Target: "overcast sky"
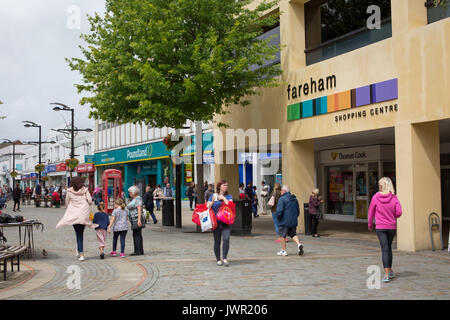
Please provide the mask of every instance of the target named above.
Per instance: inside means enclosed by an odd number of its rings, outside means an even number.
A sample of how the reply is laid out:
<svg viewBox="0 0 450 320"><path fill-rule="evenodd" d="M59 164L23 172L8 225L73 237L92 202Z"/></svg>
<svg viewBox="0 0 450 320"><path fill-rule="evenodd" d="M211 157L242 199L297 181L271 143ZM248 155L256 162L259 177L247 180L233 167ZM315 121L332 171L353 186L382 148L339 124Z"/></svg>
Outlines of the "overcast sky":
<svg viewBox="0 0 450 320"><path fill-rule="evenodd" d="M30 128L24 128L21 122L25 120L33 121L43 126L43 139L45 139L49 130L70 120L70 112L55 112L48 103L55 102L60 102L75 108L75 125L79 128L93 128L93 120L88 119L89 107L78 104L82 96L77 94L74 84L80 82L81 77L77 72L71 71L64 58L81 57L81 53L78 46L83 43L79 36L83 33L89 33L89 24L85 15L104 11L104 0L0 0L0 99L4 104L0 106L0 115L5 115L6 119L0 121L0 139L38 140L38 129ZM78 10L81 14L78 21Z"/></svg>

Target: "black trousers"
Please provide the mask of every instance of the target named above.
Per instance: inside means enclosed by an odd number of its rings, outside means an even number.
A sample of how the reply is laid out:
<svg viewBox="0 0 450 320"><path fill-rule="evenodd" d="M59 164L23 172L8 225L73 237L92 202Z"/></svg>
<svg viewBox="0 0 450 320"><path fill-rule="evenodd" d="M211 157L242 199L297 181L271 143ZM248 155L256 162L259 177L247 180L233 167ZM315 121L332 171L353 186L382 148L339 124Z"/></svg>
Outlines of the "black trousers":
<svg viewBox="0 0 450 320"><path fill-rule="evenodd" d="M214 231L213 229L214 245L214 251L216 258L217 261L221 260L220 251L221 240L223 240L223 248L222 246L223 259L227 259L227 257L230 245L230 240L231 226L225 224L221 222L218 222L218 226Z"/></svg>
<svg viewBox="0 0 450 320"><path fill-rule="evenodd" d="M392 268L393 257L392 250L392 243L396 233L396 230L395 230L379 229L381 230L376 230L377 235L380 243L382 254L383 267L386 268Z"/></svg>
<svg viewBox="0 0 450 320"><path fill-rule="evenodd" d="M188 196L189 199L190 209L194 209L192 207L194 199L194 197L192 196Z"/></svg>
<svg viewBox="0 0 450 320"><path fill-rule="evenodd" d="M17 206L18 211L19 209L20 211L20 198L16 198L12 199L14 200L14 206L13 210L15 210L16 208L16 204Z"/></svg>
<svg viewBox="0 0 450 320"><path fill-rule="evenodd" d="M319 224L319 220L317 216L317 214L313 215L311 215L312 223L312 235L318 234L317 233L317 229Z"/></svg>
<svg viewBox="0 0 450 320"><path fill-rule="evenodd" d="M134 249L134 253L139 254L144 254L143 245L142 228L138 228L140 229L133 229L133 235Z"/></svg>

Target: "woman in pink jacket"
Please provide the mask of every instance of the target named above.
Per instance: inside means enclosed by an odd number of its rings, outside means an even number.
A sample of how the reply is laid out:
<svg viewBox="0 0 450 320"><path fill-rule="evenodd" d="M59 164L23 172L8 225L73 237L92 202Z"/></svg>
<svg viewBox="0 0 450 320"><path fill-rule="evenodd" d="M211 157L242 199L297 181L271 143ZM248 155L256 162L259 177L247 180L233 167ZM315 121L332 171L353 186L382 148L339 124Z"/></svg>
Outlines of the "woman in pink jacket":
<svg viewBox="0 0 450 320"><path fill-rule="evenodd" d="M76 233L78 254L80 262L85 260L83 252L83 234L86 226L95 229L98 225L92 223L89 216L90 214L90 206L92 203L92 199L88 190L84 185L84 179L80 177L73 177L71 181L70 187L67 191L66 200L66 206L67 208L63 217L55 227L58 228L65 226L72 225Z"/></svg>
<svg viewBox="0 0 450 320"><path fill-rule="evenodd" d="M385 274L382 282L389 282L394 276L392 269L392 262L393 258L392 253L392 243L396 233L397 225L397 220L402 214L402 209L399 201L397 197L391 180L386 177L384 177L379 180L379 192L374 195L370 204L368 216L368 227L371 232L373 229L373 222L375 218L376 232L380 243L382 254L382 258Z"/></svg>

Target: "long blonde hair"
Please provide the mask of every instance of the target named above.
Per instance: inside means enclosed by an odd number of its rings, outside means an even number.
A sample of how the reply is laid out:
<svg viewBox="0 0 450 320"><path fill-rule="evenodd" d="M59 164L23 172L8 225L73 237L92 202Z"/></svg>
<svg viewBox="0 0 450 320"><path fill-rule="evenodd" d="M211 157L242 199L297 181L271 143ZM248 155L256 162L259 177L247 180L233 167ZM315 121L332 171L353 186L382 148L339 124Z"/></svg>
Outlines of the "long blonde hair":
<svg viewBox="0 0 450 320"><path fill-rule="evenodd" d="M395 190L392 182L390 178L386 177L384 177L379 180L379 186L381 186L382 191L380 192L386 194L390 192L390 193L395 194Z"/></svg>
<svg viewBox="0 0 450 320"><path fill-rule="evenodd" d="M123 211L126 207L126 205L124 201L122 200L124 199L118 198L115 200L115 204L119 206Z"/></svg>

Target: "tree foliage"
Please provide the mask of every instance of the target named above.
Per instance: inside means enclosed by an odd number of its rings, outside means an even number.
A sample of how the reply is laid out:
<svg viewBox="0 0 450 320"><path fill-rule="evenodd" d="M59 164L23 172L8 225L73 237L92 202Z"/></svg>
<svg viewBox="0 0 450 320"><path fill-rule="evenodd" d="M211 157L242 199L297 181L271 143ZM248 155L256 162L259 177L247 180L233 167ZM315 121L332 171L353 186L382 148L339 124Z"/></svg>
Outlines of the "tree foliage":
<svg viewBox="0 0 450 320"><path fill-rule="evenodd" d="M270 39L262 41L257 39L264 29L274 24L278 15L263 15L275 6L276 1L262 3L253 11L246 7L253 0L143 0L139 1L119 0L106 0L106 13L102 17L97 13L89 18L91 29L89 34L81 35L88 47L80 47L85 59L73 58L67 60L72 70L80 71L84 83L76 85L78 91L88 93L80 102L91 107L90 117L111 122L142 122L155 127L166 127L180 128L188 121L211 121L215 115L227 113L227 106L234 104L248 105L249 97L257 93L258 87L278 86L277 76L281 74L279 66L265 66L266 61L274 58L280 47L269 45Z"/></svg>

